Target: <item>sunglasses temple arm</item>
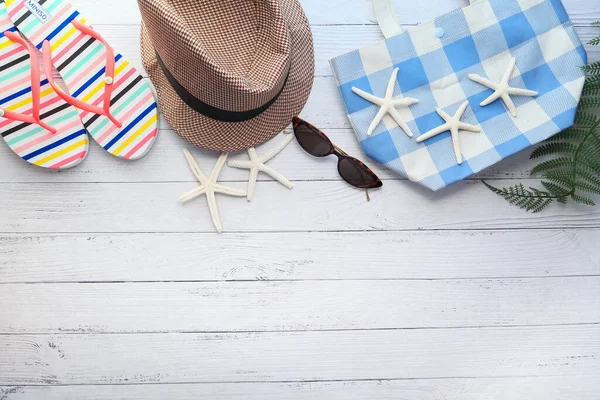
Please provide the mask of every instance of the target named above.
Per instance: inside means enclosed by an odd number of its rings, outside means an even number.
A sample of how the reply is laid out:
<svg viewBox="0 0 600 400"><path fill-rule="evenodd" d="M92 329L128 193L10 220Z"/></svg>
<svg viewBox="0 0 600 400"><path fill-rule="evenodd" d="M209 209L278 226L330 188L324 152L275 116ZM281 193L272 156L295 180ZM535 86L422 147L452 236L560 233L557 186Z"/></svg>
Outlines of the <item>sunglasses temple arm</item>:
<svg viewBox="0 0 600 400"><path fill-rule="evenodd" d="M348 156L348 154L343 150L337 146L338 145L333 144L334 148L341 154L344 156Z"/></svg>

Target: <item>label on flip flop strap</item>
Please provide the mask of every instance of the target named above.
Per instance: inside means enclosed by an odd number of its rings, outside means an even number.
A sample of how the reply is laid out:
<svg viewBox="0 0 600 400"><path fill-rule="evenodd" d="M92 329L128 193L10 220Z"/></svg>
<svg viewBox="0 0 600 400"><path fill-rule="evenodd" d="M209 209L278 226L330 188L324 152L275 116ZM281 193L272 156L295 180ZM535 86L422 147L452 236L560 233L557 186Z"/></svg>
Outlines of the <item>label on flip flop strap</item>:
<svg viewBox="0 0 600 400"><path fill-rule="evenodd" d="M47 21L51 16L49 12L43 7L39 4L37 0L26 0L24 4L29 10L31 13L37 17L37 19L43 23Z"/></svg>

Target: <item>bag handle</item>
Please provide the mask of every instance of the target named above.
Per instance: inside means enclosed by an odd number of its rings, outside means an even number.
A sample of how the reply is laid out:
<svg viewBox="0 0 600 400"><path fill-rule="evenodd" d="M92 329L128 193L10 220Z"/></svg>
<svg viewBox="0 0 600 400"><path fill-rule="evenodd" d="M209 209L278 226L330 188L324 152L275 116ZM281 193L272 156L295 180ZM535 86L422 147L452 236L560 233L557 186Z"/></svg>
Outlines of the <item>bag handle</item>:
<svg viewBox="0 0 600 400"><path fill-rule="evenodd" d="M372 0L376 18L384 37L387 39L400 34L404 31L402 27L395 11L391 3L391 0ZM481 0L469 0L469 3L472 4Z"/></svg>

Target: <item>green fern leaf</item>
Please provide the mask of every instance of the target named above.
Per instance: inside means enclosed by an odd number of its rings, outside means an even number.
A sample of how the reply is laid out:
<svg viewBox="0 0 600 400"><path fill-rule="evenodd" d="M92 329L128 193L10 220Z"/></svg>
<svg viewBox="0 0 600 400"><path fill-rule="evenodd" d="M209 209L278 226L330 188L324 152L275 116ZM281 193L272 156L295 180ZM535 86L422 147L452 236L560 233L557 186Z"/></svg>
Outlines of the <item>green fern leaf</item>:
<svg viewBox="0 0 600 400"><path fill-rule="evenodd" d="M561 132L546 140L546 142L553 142L565 140L579 140L583 138L588 134L589 130L584 128L575 128L571 127Z"/></svg>
<svg viewBox="0 0 600 400"><path fill-rule="evenodd" d="M594 130L591 130L585 141L585 145L580 147L579 154L579 161L588 165L593 166L597 165L600 161L600 138Z"/></svg>
<svg viewBox="0 0 600 400"><path fill-rule="evenodd" d="M556 159L550 160L543 162L536 166L532 170L532 174L537 174L553 170L565 170L570 172L572 167L573 163L572 159L568 157L561 157Z"/></svg>
<svg viewBox="0 0 600 400"><path fill-rule="evenodd" d="M600 88L586 88L586 91L583 91L582 94L582 98L584 99L593 98L591 99L596 98L599 96L600 96Z"/></svg>
<svg viewBox="0 0 600 400"><path fill-rule="evenodd" d="M600 98L594 97L582 97L580 101L579 107L581 110L585 110L594 109L600 108Z"/></svg>
<svg viewBox="0 0 600 400"><path fill-rule="evenodd" d="M575 188L581 191L594 194L600 194L600 186L593 185L586 182L579 181L575 183Z"/></svg>
<svg viewBox="0 0 600 400"><path fill-rule="evenodd" d="M588 45L595 46L600 45L600 36L599 36L595 38L594 38L588 42Z"/></svg>
<svg viewBox="0 0 600 400"><path fill-rule="evenodd" d="M483 183L493 192L499 195L512 204L522 209L535 213L540 212L552 203L555 199L550 193L531 188L531 190L526 189L522 184L519 184L506 188L499 189L492 186L484 181Z"/></svg>
<svg viewBox="0 0 600 400"><path fill-rule="evenodd" d="M538 213L542 211L548 207L553 201L552 199L538 199L537 202L528 208L527 211L531 211L533 213Z"/></svg>
<svg viewBox="0 0 600 400"><path fill-rule="evenodd" d="M596 61L596 62L586 65L582 67L583 71L589 74L595 74L600 73L600 61Z"/></svg>
<svg viewBox="0 0 600 400"><path fill-rule="evenodd" d="M590 206L595 206L595 204L593 200L581 195L572 194L571 197L571 199L577 203L578 203Z"/></svg>
<svg viewBox="0 0 600 400"><path fill-rule="evenodd" d="M575 187L583 191L590 193L600 194L600 176L596 173L591 173L587 170L580 169L579 167L576 171L576 176Z"/></svg>
<svg viewBox="0 0 600 400"><path fill-rule="evenodd" d="M582 92L583 97L594 96L599 96L600 94L600 83L592 83L594 84L589 84L584 86L584 88Z"/></svg>
<svg viewBox="0 0 600 400"><path fill-rule="evenodd" d="M575 124L575 125L580 126L590 126L590 127L597 123L599 121L598 117L594 114L589 112L578 109L576 113Z"/></svg>
<svg viewBox="0 0 600 400"><path fill-rule="evenodd" d="M535 149L532 153L530 158L533 159L545 156L556 154L574 154L578 148L575 144L563 142L557 142L555 143L547 143L540 146Z"/></svg>
<svg viewBox="0 0 600 400"><path fill-rule="evenodd" d="M592 84L600 82L600 75L595 75L591 76L587 76L585 82L586 86L588 84Z"/></svg>
<svg viewBox="0 0 600 400"><path fill-rule="evenodd" d="M560 185L550 182L546 181L542 181L541 183L548 191L552 196L560 198L563 198L570 195L570 191L564 187Z"/></svg>
<svg viewBox="0 0 600 400"><path fill-rule="evenodd" d="M548 171L543 174L541 178L546 179L557 184L565 186L565 191L568 192L573 188L574 184L573 176L572 171Z"/></svg>
<svg viewBox="0 0 600 400"><path fill-rule="evenodd" d="M591 24L594 26L600 26L600 21L596 21Z"/></svg>
<svg viewBox="0 0 600 400"><path fill-rule="evenodd" d="M592 160L596 162L591 163L583 162L578 162L575 166L575 170L576 174L585 173L587 173L591 175L600 175L600 159L598 160Z"/></svg>

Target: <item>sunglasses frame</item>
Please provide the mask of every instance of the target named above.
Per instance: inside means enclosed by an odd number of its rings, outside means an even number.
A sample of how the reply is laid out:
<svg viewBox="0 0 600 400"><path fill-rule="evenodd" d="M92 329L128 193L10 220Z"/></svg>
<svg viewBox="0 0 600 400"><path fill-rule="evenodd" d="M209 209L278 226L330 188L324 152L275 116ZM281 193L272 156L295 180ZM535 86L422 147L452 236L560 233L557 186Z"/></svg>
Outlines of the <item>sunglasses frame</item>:
<svg viewBox="0 0 600 400"><path fill-rule="evenodd" d="M293 123L294 133L299 144L307 153L315 157L323 158L334 154L338 159L338 166L337 164L338 173L342 179L352 186L361 189L373 189L382 187L383 183L377 175L367 166L361 161L354 157L349 156L347 153L337 146L320 130L311 124L297 117L293 117ZM298 137L297 127L301 125L305 126L318 135L328 143L330 147L329 153L322 155L315 155L306 148ZM375 178L374 182L367 185L357 186L345 178L341 171L341 160L346 159L358 164L369 174Z"/></svg>

